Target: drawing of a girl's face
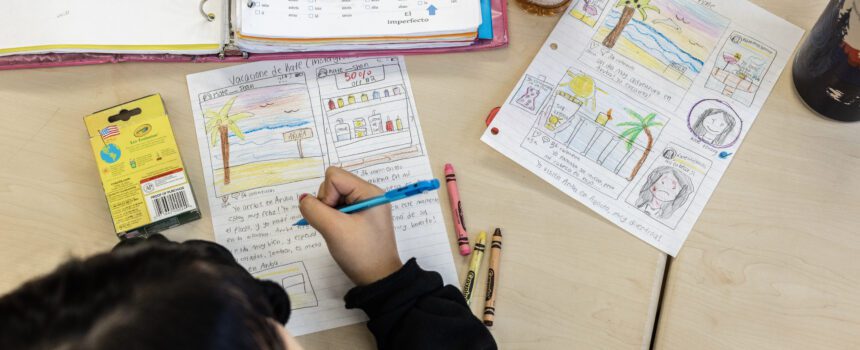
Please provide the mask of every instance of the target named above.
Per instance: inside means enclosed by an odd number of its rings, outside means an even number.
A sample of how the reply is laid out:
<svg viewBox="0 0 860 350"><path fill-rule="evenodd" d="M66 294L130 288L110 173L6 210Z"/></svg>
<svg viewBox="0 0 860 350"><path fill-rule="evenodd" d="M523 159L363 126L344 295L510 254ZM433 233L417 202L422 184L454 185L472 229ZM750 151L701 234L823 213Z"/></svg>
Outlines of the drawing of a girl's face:
<svg viewBox="0 0 860 350"><path fill-rule="evenodd" d="M728 125L726 119L727 117L724 112L720 113L715 113L705 116L702 122L702 126L711 134L718 134L723 132L727 129Z"/></svg>
<svg viewBox="0 0 860 350"><path fill-rule="evenodd" d="M681 190L678 179L670 172L661 176L652 186L649 190L656 199L663 202L673 201L678 195Z"/></svg>
<svg viewBox="0 0 860 350"><path fill-rule="evenodd" d="M743 121L737 113L725 102L718 100L702 100L693 107L688 116L688 128L699 141L711 146L718 148L724 148L732 146L738 139L743 129Z"/></svg>

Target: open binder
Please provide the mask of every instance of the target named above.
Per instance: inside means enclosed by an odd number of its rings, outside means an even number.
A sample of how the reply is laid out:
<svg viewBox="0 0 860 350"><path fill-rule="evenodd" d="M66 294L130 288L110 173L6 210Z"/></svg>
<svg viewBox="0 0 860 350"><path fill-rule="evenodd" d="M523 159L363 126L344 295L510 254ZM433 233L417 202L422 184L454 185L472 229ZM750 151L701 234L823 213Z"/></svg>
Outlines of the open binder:
<svg viewBox="0 0 860 350"><path fill-rule="evenodd" d="M27 29L0 38L0 70L11 69L96 64L114 62L229 62L303 58L458 52L504 47L508 44L506 0L489 0L492 20L492 39L477 39L476 34L474 8L453 8L469 1L414 1L409 4L423 4L417 8L402 1L370 0L359 1L299 0L102 0L71 2L59 0L33 0L9 3L10 10L0 14L2 26ZM393 11L391 6L405 7L402 13ZM385 12L391 17L379 16Z"/></svg>

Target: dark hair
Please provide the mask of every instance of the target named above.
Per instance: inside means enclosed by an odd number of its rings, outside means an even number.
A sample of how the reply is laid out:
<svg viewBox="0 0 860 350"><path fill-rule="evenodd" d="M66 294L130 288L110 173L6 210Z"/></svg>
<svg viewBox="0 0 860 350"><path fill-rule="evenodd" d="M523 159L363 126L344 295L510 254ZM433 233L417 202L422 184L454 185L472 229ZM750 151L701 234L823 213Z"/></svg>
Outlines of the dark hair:
<svg viewBox="0 0 860 350"><path fill-rule="evenodd" d="M273 282L255 279L237 263L227 249L214 243L202 241L192 241L179 244L158 235L135 244L120 244L111 252L65 263L49 274L26 283L13 292L0 298L0 349L188 349L266 349L279 350L284 348L282 340L269 318L285 324L290 314L289 300L282 287Z"/></svg>
<svg viewBox="0 0 860 350"><path fill-rule="evenodd" d="M636 207L643 210L653 200L653 195L649 190L663 175L670 174L676 178L681 188L676 196L673 200L663 203L658 214L660 218L667 219L671 217L675 211L685 204L688 198L693 191L693 187L692 182L688 176L674 168L669 166L661 166L654 169L648 176L640 190L639 197L636 202Z"/></svg>
<svg viewBox="0 0 860 350"><path fill-rule="evenodd" d="M735 126L736 122L735 118L733 117L726 111L718 108L709 108L700 115L693 126L693 130L696 136L701 138L705 132L705 126L703 125L706 118L712 115L720 114L726 124L726 128L718 134L710 145L719 147L720 146L724 146L726 139L733 130ZM709 143L703 140L701 140L704 142Z"/></svg>

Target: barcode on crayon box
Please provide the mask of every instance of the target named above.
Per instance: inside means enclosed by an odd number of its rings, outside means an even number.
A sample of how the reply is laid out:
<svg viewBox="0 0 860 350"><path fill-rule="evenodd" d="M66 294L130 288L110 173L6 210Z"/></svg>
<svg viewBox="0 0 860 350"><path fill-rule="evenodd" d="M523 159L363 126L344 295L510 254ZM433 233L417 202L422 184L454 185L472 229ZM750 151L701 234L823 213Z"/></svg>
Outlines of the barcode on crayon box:
<svg viewBox="0 0 860 350"><path fill-rule="evenodd" d="M169 190L148 196L147 204L152 222L176 215L196 208L189 186L186 184Z"/></svg>

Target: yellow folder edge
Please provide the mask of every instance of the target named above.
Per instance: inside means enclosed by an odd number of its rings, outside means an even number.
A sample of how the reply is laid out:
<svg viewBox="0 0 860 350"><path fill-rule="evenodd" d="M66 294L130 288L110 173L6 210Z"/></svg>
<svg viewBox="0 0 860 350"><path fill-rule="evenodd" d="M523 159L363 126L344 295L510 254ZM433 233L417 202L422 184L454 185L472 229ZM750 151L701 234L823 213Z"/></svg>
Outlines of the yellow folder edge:
<svg viewBox="0 0 860 350"><path fill-rule="evenodd" d="M190 44L168 45L102 45L80 44L56 44L54 45L40 45L0 49L0 54L4 54L61 50L81 50L81 52L87 52L84 50L117 51L192 51L215 50L221 50L221 44Z"/></svg>

